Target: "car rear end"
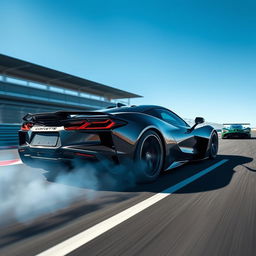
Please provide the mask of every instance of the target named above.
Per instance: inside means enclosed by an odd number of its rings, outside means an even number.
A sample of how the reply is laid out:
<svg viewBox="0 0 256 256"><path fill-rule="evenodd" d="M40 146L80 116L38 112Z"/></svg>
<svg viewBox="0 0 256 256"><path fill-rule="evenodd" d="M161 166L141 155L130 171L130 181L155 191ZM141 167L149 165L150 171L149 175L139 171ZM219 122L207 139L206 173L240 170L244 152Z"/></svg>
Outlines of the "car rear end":
<svg viewBox="0 0 256 256"><path fill-rule="evenodd" d="M108 113L96 112L57 112L55 113L29 114L24 117L24 122L19 133L19 153L22 161L30 166L48 169L58 165L72 166L76 160L87 161L98 161L104 159L118 163L117 151L113 142L112 131L117 128L126 125L126 122Z"/></svg>

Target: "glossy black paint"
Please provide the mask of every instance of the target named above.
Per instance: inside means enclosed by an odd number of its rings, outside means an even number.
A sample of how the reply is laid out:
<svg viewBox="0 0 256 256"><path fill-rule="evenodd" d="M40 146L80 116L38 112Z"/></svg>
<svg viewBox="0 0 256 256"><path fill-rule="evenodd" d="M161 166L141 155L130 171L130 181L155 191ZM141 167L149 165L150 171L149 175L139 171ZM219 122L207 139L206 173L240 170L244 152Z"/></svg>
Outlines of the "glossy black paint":
<svg viewBox="0 0 256 256"><path fill-rule="evenodd" d="M137 144L141 137L146 131L151 130L155 131L161 139L164 149L164 169L167 169L173 162L182 161L188 161L207 158L208 156L209 142L212 135L215 131L213 127L209 126L205 126L193 129L183 120L171 111L162 107L145 105L146 106L128 107L122 107L103 110L100 113L114 120L124 121L125 125L107 130L74 130L76 131L62 130L58 131L59 137L56 147L35 146L31 145L31 141L37 132L29 131L19 131L20 142L19 151L22 161L30 165L41 167L43 163L56 163L71 162L75 159L92 160L98 160L107 159L118 163L122 163L128 159L134 159ZM66 122L66 117L69 113L63 112L58 113L49 113L52 118L56 114L56 121L58 118L58 124L51 121L50 126L57 126L62 122ZM78 115L80 119L83 114L89 115L96 118L99 112L83 112ZM28 117L33 119L37 114ZM39 114L45 118L47 114ZM40 125L45 126L41 121ZM62 113L60 118L59 113ZM168 119L163 120L164 117Z"/></svg>

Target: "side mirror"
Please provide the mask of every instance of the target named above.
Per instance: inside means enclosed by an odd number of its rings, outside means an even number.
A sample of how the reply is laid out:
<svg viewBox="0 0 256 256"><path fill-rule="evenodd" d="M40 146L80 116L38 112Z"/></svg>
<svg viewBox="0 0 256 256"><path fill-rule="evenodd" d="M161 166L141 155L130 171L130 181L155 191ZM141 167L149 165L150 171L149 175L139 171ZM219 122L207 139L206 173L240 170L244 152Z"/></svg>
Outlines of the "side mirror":
<svg viewBox="0 0 256 256"><path fill-rule="evenodd" d="M205 122L204 118L200 117L196 117L195 119L195 123L192 127L188 129L187 133L189 133L193 131L197 125Z"/></svg>
<svg viewBox="0 0 256 256"><path fill-rule="evenodd" d="M195 124L197 125L205 122L204 118L200 117L196 117L195 120Z"/></svg>

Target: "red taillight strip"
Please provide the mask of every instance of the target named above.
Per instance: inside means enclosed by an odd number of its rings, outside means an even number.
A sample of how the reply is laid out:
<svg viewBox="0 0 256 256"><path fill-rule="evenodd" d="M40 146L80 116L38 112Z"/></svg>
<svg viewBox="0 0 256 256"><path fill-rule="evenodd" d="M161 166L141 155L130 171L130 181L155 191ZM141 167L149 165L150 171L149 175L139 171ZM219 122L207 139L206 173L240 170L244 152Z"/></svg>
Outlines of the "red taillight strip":
<svg viewBox="0 0 256 256"><path fill-rule="evenodd" d="M65 126L65 130L75 130L86 129L86 127L87 127L89 123L87 122L85 123L80 126L66 127Z"/></svg>
<svg viewBox="0 0 256 256"><path fill-rule="evenodd" d="M26 123L21 126L21 130L25 131L29 131L33 126L33 124L31 123Z"/></svg>
<svg viewBox="0 0 256 256"><path fill-rule="evenodd" d="M112 128L115 124L114 120L108 119L104 121L92 122L86 122L80 126L76 127L77 126L69 127L65 127L66 130L76 130L91 129L95 129L93 130L100 129L108 129ZM101 124L103 125L109 123L107 122L111 122L106 126L102 126L90 127L91 125L96 124Z"/></svg>
<svg viewBox="0 0 256 256"><path fill-rule="evenodd" d="M115 122L113 120L109 119L105 121L94 122L90 122L88 126L87 125L87 129L108 129L112 128L115 124ZM95 124L103 124L103 125L108 123L109 122L110 122L109 125L100 127L90 127L90 125Z"/></svg>

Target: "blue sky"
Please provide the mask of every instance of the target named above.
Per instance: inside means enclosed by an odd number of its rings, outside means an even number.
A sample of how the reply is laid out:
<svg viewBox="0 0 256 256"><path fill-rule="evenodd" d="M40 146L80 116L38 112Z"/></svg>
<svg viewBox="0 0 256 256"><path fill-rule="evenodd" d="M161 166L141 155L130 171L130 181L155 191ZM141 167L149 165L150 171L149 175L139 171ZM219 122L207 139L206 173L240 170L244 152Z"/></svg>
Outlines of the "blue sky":
<svg viewBox="0 0 256 256"><path fill-rule="evenodd" d="M41 0L1 0L0 17L0 52L6 54L69 73L142 95L145 98L132 100L132 104L155 104L162 105L171 109L183 117L192 118L196 116L204 116L208 121L219 122L250 122L256 127L256 5L256 1L199 0L139 1L114 0L105 1L93 0L89 1Z"/></svg>

